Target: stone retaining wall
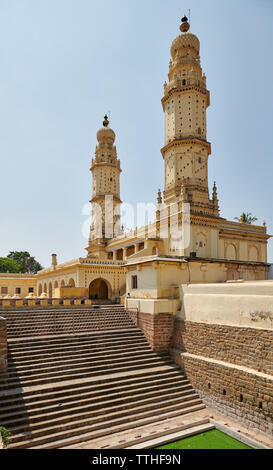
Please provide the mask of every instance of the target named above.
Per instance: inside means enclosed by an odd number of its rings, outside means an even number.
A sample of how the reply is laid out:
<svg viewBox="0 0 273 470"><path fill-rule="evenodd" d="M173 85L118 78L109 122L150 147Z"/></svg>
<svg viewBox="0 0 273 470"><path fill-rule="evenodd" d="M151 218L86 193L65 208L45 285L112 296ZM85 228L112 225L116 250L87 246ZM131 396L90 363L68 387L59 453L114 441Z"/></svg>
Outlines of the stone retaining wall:
<svg viewBox="0 0 273 470"><path fill-rule="evenodd" d="M263 374L247 368L233 365L187 353L182 353L176 350L171 350L172 356L175 361L185 372L192 385L200 395L206 405L225 415L227 415L247 426L250 426L267 434L272 435L273 412L273 378L266 374Z"/></svg>
<svg viewBox="0 0 273 470"><path fill-rule="evenodd" d="M194 354L248 367L269 374L273 374L273 330L238 327L223 325L199 323L175 319L172 343L173 348L188 352Z"/></svg>

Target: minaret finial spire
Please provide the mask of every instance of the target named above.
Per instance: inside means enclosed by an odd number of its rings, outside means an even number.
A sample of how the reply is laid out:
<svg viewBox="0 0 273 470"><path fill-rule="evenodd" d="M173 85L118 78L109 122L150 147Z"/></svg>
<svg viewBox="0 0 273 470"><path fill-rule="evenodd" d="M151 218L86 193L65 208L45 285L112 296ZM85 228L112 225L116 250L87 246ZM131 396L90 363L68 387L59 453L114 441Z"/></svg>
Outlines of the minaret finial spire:
<svg viewBox="0 0 273 470"><path fill-rule="evenodd" d="M188 23L188 19L186 15L185 14L181 20L182 24L180 26L180 31L183 32L187 32L189 30L190 26L189 21Z"/></svg>
<svg viewBox="0 0 273 470"><path fill-rule="evenodd" d="M104 127L108 127L109 122L107 114L105 114L103 124Z"/></svg>

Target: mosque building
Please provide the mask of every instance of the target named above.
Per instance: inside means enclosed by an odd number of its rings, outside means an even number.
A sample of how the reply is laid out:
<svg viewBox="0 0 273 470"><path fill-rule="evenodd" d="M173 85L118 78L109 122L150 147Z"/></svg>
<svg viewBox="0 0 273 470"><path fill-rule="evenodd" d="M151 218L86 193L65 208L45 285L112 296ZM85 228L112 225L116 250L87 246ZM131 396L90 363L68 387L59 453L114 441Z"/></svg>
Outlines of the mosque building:
<svg viewBox="0 0 273 470"><path fill-rule="evenodd" d="M165 119L165 132L164 145L161 151L164 164L164 192L158 191L155 222L128 232L123 231L120 215L122 201L120 197L120 181L121 165L115 144L115 133L109 126L109 119L105 116L102 128L97 131L98 144L91 162L92 186L92 221L86 255L58 265L56 254L52 255L52 265L32 276L36 283L37 295L52 298L70 293L71 297L88 297L92 299L118 299L126 293L132 298L169 299L178 298L178 285L190 283L220 283L232 280L267 280L269 268L267 261L267 242L270 237L267 233L265 222L262 226L227 220L221 216L216 183L211 190L208 186L208 167L211 145L207 138L206 111L211 102L200 60L200 43L196 35L191 33L187 17L183 17L179 34L171 43L168 81L164 83L164 94L161 101ZM7 293L8 277L0 275L1 294ZM11 290L8 295L16 293Z"/></svg>

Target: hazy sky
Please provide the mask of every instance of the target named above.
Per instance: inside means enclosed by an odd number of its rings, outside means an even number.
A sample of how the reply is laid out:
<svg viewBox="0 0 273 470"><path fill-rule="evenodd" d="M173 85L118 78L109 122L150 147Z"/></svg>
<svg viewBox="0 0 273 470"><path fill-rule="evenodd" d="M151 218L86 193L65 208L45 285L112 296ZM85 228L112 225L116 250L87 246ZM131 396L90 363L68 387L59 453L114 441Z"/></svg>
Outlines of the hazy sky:
<svg viewBox="0 0 273 470"><path fill-rule="evenodd" d="M201 63L211 95L211 105L208 111L208 139L212 144L212 154L209 158L209 183L217 182L221 215L231 220L245 211L257 216L259 225L266 219L269 233L273 233L273 219L272 215L273 193L272 173L273 169L272 135L273 131L273 64L272 55L273 33L273 0L168 0L0 0L0 139L1 173L0 187L1 209L0 256L6 256L10 250L27 250L46 267L50 264L50 253L57 253L59 262L86 255L87 240L82 236L82 225L88 216L81 213L91 197L91 174L89 170L96 143L96 133L106 112L111 111L111 126L115 132L117 149L123 171L121 175L121 199L126 202L155 202L158 188L163 188L163 160L160 152L164 136L164 118L161 103L164 82L167 78L171 42L179 32L180 18L191 8L191 31L199 37L201 44ZM269 241L269 260L273 261L273 242Z"/></svg>

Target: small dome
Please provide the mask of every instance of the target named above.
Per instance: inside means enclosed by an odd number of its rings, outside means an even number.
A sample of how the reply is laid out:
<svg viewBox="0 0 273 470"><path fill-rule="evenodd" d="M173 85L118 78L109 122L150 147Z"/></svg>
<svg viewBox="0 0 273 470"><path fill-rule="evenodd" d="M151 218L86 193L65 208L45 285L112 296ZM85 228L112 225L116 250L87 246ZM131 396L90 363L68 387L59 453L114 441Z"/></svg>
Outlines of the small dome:
<svg viewBox="0 0 273 470"><path fill-rule="evenodd" d="M38 297L41 299L47 299L48 298L48 294L44 292Z"/></svg>
<svg viewBox="0 0 273 470"><path fill-rule="evenodd" d="M114 131L110 128L104 128L106 127L99 129L97 132L97 139L99 143L101 143L105 141L111 141L113 144L115 140L115 135Z"/></svg>
<svg viewBox="0 0 273 470"><path fill-rule="evenodd" d="M30 292L26 297L26 299L31 299L35 298L35 296L33 292Z"/></svg>
<svg viewBox="0 0 273 470"><path fill-rule="evenodd" d="M179 49L192 47L193 48L199 53L200 47L200 43L198 37L193 34L189 32L183 32L174 39L171 46L171 55L174 61L177 52Z"/></svg>
<svg viewBox="0 0 273 470"><path fill-rule="evenodd" d="M104 116L103 127L97 131L97 139L99 143L100 144L104 142L108 142L113 144L115 140L115 135L114 131L110 128L108 126L109 123L107 115Z"/></svg>

